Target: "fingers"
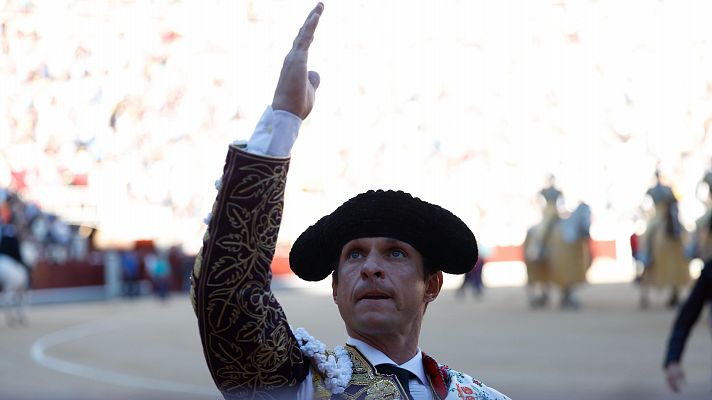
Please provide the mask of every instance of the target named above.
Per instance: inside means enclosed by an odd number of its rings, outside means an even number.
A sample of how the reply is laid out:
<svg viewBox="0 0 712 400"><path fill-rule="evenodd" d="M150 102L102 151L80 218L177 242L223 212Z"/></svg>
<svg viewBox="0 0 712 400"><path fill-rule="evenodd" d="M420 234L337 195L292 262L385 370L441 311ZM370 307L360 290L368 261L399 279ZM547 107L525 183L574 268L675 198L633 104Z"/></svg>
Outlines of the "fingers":
<svg viewBox="0 0 712 400"><path fill-rule="evenodd" d="M299 32L293 44L293 50L304 51L308 51L310 45L313 40L315 31L324 8L323 3L319 2L310 13Z"/></svg>
<svg viewBox="0 0 712 400"><path fill-rule="evenodd" d="M320 78L319 74L315 71L308 71L308 77L309 81L315 90L319 87L320 82Z"/></svg>
<svg viewBox="0 0 712 400"><path fill-rule="evenodd" d="M668 385L673 392L679 392L682 386L685 382L684 372L681 367L677 364L672 364L666 368L666 376Z"/></svg>
<svg viewBox="0 0 712 400"><path fill-rule="evenodd" d="M677 382L676 379L673 378L668 376L667 378L667 382L669 387L672 391L676 393L679 391L679 387Z"/></svg>
<svg viewBox="0 0 712 400"><path fill-rule="evenodd" d="M307 18L294 41L293 46L285 58L275 92L272 105L273 110L285 110L303 119L310 114L314 102L315 92L320 83L320 77L316 72L307 70L308 50L313 39L315 30L324 7L323 3L318 3Z"/></svg>

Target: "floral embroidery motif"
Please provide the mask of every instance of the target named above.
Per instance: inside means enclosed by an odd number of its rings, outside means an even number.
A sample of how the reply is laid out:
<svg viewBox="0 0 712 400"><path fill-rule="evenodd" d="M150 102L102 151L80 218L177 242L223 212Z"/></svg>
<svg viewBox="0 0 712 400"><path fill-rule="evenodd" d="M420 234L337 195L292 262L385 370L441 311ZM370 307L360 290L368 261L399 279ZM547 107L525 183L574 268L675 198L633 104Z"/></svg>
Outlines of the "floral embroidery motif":
<svg viewBox="0 0 712 400"><path fill-rule="evenodd" d="M474 379L468 375L449 369L448 372L451 382L446 400L452 399L473 400L511 400L506 396Z"/></svg>
<svg viewBox="0 0 712 400"><path fill-rule="evenodd" d="M224 175L216 185L219 191L212 213L202 249L194 268L192 294L206 357L210 371L218 387L226 397L254 396L267 399L275 397L281 398L287 393L293 393L306 376L309 367L290 329L283 311L270 290L271 272L270 268L280 225L288 159L272 159L253 155L231 146L227 157Z"/></svg>

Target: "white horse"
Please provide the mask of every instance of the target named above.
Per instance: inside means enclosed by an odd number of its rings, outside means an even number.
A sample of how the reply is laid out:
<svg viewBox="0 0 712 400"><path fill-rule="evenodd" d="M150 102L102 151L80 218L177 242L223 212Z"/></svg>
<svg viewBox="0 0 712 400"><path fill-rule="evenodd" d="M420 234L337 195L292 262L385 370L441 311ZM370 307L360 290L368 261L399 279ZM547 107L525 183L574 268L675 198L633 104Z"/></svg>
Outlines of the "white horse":
<svg viewBox="0 0 712 400"><path fill-rule="evenodd" d="M27 297L29 279L27 270L23 265L13 258L4 254L0 254L0 283L3 289L3 305L6 309L6 320L9 326L15 323L25 324L26 320L24 311L24 307Z"/></svg>

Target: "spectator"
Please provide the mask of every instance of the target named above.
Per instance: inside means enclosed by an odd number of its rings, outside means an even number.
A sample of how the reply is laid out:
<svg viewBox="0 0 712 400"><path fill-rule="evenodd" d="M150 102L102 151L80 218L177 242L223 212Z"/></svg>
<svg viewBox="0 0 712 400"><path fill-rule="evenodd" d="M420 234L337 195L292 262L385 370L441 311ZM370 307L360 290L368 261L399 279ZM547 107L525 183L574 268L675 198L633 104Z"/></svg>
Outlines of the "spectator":
<svg viewBox="0 0 712 400"><path fill-rule="evenodd" d="M155 253L152 252L146 255L145 260L146 269L153 286L154 293L161 301L165 301L168 299L171 271L171 267L166 253L164 250L160 250Z"/></svg>
<svg viewBox="0 0 712 400"><path fill-rule="evenodd" d="M462 298L464 296L467 289L467 286L471 286L477 299L481 299L483 294L484 286L482 279L482 274L483 268L486 262L483 257L478 257L478 258L472 270L464 275L464 279L462 284L456 293L458 297Z"/></svg>
<svg viewBox="0 0 712 400"><path fill-rule="evenodd" d="M140 281L139 260L135 251L129 250L121 252L121 263L123 274L123 295L130 299L137 297L140 293Z"/></svg>

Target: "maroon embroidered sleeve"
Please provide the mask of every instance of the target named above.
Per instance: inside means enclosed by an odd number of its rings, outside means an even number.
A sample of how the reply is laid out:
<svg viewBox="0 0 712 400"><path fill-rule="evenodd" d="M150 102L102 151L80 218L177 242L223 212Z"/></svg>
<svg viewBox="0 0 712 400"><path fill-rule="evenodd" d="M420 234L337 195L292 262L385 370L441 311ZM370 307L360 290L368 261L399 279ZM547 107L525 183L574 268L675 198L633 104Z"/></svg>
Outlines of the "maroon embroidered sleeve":
<svg viewBox="0 0 712 400"><path fill-rule="evenodd" d="M227 156L221 183L201 251L193 269L191 298L198 320L199 330L208 367L217 386L226 398L271 398L293 392L306 377L309 366L298 347L282 309L271 292L271 264L281 220L285 185L289 158L279 159L257 156L231 146Z"/></svg>

